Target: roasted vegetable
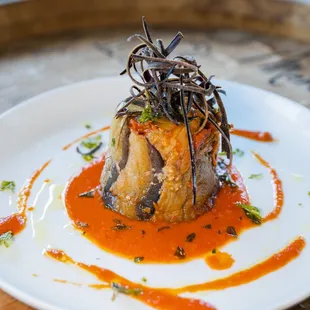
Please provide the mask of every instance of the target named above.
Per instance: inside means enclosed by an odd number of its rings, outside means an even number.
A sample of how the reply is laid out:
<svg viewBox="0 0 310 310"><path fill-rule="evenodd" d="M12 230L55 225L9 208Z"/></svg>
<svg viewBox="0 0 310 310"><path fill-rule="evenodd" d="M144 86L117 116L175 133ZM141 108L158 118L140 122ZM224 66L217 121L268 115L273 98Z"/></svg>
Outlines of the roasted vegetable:
<svg viewBox="0 0 310 310"><path fill-rule="evenodd" d="M219 94L221 89L211 83L212 75L209 79L201 72L195 60L188 56L177 56L171 60L166 58L176 47L184 36L179 32L166 49L161 40L158 41L159 47L154 44L143 18L143 25L145 36L135 35L142 43L133 49L129 56L126 69L122 74L126 72L135 84L130 90L131 96L121 103L112 123L109 148L104 169L101 177L102 193L105 206L132 218L143 220L161 220L176 222L194 219L212 207L212 200L221 183L216 172L217 157L220 143L231 165L232 153L229 138L229 127L225 109ZM132 70L138 73L133 75Z"/></svg>

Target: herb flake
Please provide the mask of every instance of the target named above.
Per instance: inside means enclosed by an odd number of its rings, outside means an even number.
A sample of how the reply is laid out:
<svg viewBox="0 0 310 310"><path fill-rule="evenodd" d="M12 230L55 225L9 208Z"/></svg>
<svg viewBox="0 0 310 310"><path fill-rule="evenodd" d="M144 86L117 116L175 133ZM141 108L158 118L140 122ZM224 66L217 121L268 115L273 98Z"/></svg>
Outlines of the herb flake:
<svg viewBox="0 0 310 310"><path fill-rule="evenodd" d="M120 293L128 295L132 295L136 296L141 294L144 291L140 288L129 288L121 285L117 283L113 282L111 286L111 288Z"/></svg>
<svg viewBox="0 0 310 310"><path fill-rule="evenodd" d="M12 245L13 241L13 235L12 231L7 231L9 232L4 233L1 235L0 236L0 246L3 245L8 248L8 247Z"/></svg>
<svg viewBox="0 0 310 310"><path fill-rule="evenodd" d="M174 254L174 255L180 259L185 259L186 256L185 252L183 248L178 246Z"/></svg>
<svg viewBox="0 0 310 310"><path fill-rule="evenodd" d="M111 140L111 146L114 147L116 143L116 139L113 137Z"/></svg>
<svg viewBox="0 0 310 310"><path fill-rule="evenodd" d="M144 257L142 256L138 256L140 257L135 257L134 260L135 263L141 263L144 259Z"/></svg>
<svg viewBox="0 0 310 310"><path fill-rule="evenodd" d="M78 227L83 228L87 228L90 226L86 223L81 221L77 221L76 224Z"/></svg>
<svg viewBox="0 0 310 310"><path fill-rule="evenodd" d="M259 180L263 178L263 174L261 173L259 174L251 174L249 177L249 179L254 179Z"/></svg>
<svg viewBox="0 0 310 310"><path fill-rule="evenodd" d="M88 162L92 161L94 158L95 157L91 154L89 155L82 155L83 159Z"/></svg>
<svg viewBox="0 0 310 310"><path fill-rule="evenodd" d="M212 229L212 225L210 224L206 224L208 225L203 226L203 228L210 229Z"/></svg>
<svg viewBox="0 0 310 310"><path fill-rule="evenodd" d="M147 278L146 277L142 277L141 281L143 282L147 282Z"/></svg>
<svg viewBox="0 0 310 310"><path fill-rule="evenodd" d="M240 157L243 157L245 153L244 151L238 148L237 148L233 151L233 155Z"/></svg>
<svg viewBox="0 0 310 310"><path fill-rule="evenodd" d="M130 229L133 227L125 225L124 223L119 220L115 220L113 221L117 224L111 229L121 231L126 229Z"/></svg>
<svg viewBox="0 0 310 310"><path fill-rule="evenodd" d="M192 242L196 237L196 233L193 233L189 234L186 238L186 242Z"/></svg>
<svg viewBox="0 0 310 310"><path fill-rule="evenodd" d="M170 229L170 226L164 226L157 229L158 233L159 232L166 229Z"/></svg>
<svg viewBox="0 0 310 310"><path fill-rule="evenodd" d="M228 226L226 230L227 234L236 238L238 237L237 233L234 227L232 226Z"/></svg>
<svg viewBox="0 0 310 310"><path fill-rule="evenodd" d="M7 191L14 192L15 190L16 185L14 181L2 181L0 187L0 191Z"/></svg>
<svg viewBox="0 0 310 310"><path fill-rule="evenodd" d="M92 128L90 124L87 123L84 125L86 129L90 130Z"/></svg>
<svg viewBox="0 0 310 310"><path fill-rule="evenodd" d="M216 249L212 249L212 254L215 254L216 253Z"/></svg>
<svg viewBox="0 0 310 310"><path fill-rule="evenodd" d="M145 123L149 121L152 121L156 119L156 115L154 114L150 105L149 104L147 105L146 106L142 112L141 117L140 115L139 122L141 123Z"/></svg>
<svg viewBox="0 0 310 310"><path fill-rule="evenodd" d="M262 223L262 218L260 214L260 210L256 207L249 205L239 203L236 205L243 209L247 217L250 218L253 223L258 224L258 225Z"/></svg>

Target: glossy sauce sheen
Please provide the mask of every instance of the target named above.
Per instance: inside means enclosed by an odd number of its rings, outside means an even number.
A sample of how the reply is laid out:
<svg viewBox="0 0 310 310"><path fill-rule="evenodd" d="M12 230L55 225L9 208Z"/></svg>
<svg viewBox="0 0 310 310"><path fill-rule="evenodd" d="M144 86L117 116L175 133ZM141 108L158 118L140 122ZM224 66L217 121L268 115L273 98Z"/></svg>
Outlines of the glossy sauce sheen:
<svg viewBox="0 0 310 310"><path fill-rule="evenodd" d="M86 223L87 227L79 229L85 231L84 236L92 240L104 249L133 260L136 257L144 257L143 262L182 262L187 259L192 259L206 254L214 249L237 239L226 232L228 226L233 226L238 234L245 229L255 226L245 215L243 210L235 204L240 203L249 204L249 197L240 175L236 169L232 168L232 178L238 185L238 189L233 189L226 185L220 190L212 210L192 221L173 224L165 222L159 223L131 220L117 213L105 208L99 192L96 193L94 198L79 197L79 194L96 187L104 164L104 159L100 162L97 162L86 168L76 177L72 180L67 189L65 197L65 202L69 217L76 223ZM185 257L181 258L174 254L178 246L185 250ZM129 228L121 230L116 229L116 221L120 221ZM188 235L195 233L195 237L191 242L187 240Z"/></svg>
<svg viewBox="0 0 310 310"><path fill-rule="evenodd" d="M48 161L39 169L35 172L21 191L18 195L18 199L17 204L19 212L3 218L0 218L0 235L9 231L11 231L14 235L22 231L26 225L27 219L26 213L28 200L30 196L33 185L42 172L48 165L51 161Z"/></svg>
<svg viewBox="0 0 310 310"><path fill-rule="evenodd" d="M274 142L276 141L273 137L269 132L264 132L256 131L258 132L245 130L232 128L231 127L230 132L231 134L235 135L249 139L254 140L261 142Z"/></svg>

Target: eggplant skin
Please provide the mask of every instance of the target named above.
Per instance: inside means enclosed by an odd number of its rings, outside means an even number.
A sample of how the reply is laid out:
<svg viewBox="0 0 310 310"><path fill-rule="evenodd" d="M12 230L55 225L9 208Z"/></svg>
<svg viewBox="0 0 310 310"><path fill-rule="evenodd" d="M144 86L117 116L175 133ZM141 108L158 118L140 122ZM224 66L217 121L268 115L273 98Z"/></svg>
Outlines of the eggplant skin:
<svg viewBox="0 0 310 310"><path fill-rule="evenodd" d="M101 175L102 196L105 206L130 218L145 220L174 222L189 221L208 211L212 206L212 201L219 188L219 182L215 167L215 159L219 145L219 134L210 128L204 129L197 135L193 134L195 145L195 153L197 180L197 200L195 205L191 204L193 198L191 180L192 180L190 158L185 125L175 125L165 119L156 120L144 131L138 131L133 128L128 117L120 117L112 122L110 141L117 141L114 146L110 145L105 166ZM191 132L195 133L200 125L199 120L195 119L190 122ZM122 123L122 130L118 129Z"/></svg>

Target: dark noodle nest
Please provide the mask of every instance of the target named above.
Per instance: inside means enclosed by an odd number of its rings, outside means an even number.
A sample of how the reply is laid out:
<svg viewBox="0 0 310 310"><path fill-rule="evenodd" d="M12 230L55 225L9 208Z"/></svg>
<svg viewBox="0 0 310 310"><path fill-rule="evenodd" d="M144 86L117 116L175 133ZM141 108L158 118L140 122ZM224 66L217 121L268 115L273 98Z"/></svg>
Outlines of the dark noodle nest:
<svg viewBox="0 0 310 310"><path fill-rule="evenodd" d="M142 115L141 107L149 107L154 115L165 117L170 121L177 125L184 123L186 127L191 161L192 179L193 203L196 204L196 194L197 188L196 171L195 152L192 134L189 124L191 115L195 112L201 116L202 122L200 127L197 133L205 127L208 121L220 132L222 139L222 152L225 152L231 166L232 161L232 151L230 141L229 126L225 109L219 93L225 93L220 86L215 86L211 81L212 75L208 78L201 70L195 59L190 56L177 56L172 59L167 58L175 49L183 38L183 34L179 31L165 49L162 39L157 39L155 45L151 38L144 16L142 20L145 36L137 34L133 35L129 39L135 38L139 39L142 43L136 46L129 55L126 68L120 75L127 73L135 85L130 88L130 92L131 96L125 100L116 115L118 117L124 115ZM134 109L137 105L141 109Z"/></svg>

